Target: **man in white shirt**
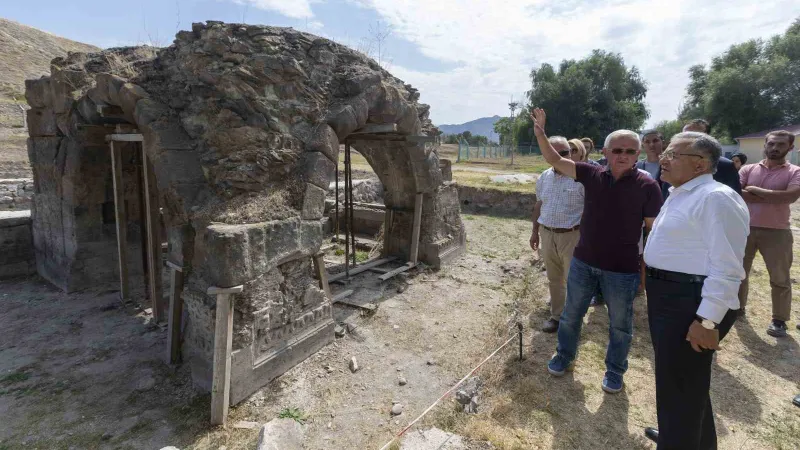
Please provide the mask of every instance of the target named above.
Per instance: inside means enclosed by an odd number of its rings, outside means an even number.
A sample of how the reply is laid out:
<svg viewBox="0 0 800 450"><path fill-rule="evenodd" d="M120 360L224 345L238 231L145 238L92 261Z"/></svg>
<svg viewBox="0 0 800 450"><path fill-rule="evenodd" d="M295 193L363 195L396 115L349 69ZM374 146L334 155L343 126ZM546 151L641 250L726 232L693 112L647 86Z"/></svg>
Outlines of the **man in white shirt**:
<svg viewBox="0 0 800 450"><path fill-rule="evenodd" d="M537 199L533 212L533 227L530 245L534 251L538 249L544 262L549 283L551 316L542 326L542 332L553 333L558 330L559 320L564 308L566 296L566 280L573 252L580 238L579 228L584 204L584 186L571 178L551 168L543 172L537 181L536 189ZM586 153L582 143L575 139L569 141L561 136L552 136L548 140L560 156L576 161L582 161Z"/></svg>
<svg viewBox="0 0 800 450"><path fill-rule="evenodd" d="M655 357L657 411L659 428L645 430L648 436L657 440L659 449L716 449L716 435L709 393L713 352L730 329L737 316L739 286L745 275L743 265L744 249L749 231L749 216L747 205L735 191L712 178L722 151L720 144L712 137L698 132L678 133L661 156L661 177L672 185L669 196L656 219L647 241L644 256L647 267L648 316Z"/></svg>

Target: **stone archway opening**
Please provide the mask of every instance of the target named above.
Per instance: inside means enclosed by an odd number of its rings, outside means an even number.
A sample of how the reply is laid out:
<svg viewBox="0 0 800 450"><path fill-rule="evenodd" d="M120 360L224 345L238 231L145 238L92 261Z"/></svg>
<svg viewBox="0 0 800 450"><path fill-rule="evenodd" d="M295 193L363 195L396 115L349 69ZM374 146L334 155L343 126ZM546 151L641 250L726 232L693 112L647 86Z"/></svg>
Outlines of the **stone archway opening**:
<svg viewBox="0 0 800 450"><path fill-rule="evenodd" d="M428 106L418 103L419 93L360 53L323 38L290 29L209 21L178 33L172 46L144 55L140 48L111 49L95 54L73 54L53 61L51 76L26 82L26 97L42 123L30 127L29 151L34 171L33 231L38 273L67 292L118 282L116 235L108 218L114 207L109 191L111 162L106 138L110 125L122 125L143 135L142 150L152 167L168 246L164 261L184 268L182 355L196 384L210 390L212 381L216 301L209 288L243 287L235 299L232 336L230 403L235 404L333 340L331 301L315 280L312 258L322 245L325 196L339 157L339 144L370 124L393 124L399 136L428 135L432 130ZM393 211L387 253L408 258L415 200L422 194L419 259L433 267L460 253L466 243L456 189L446 181L437 152L417 143L355 141L352 146L365 157L385 186L385 206ZM123 192L128 211L135 211L137 190ZM138 254L135 237L128 239L132 255ZM108 123L113 111L117 113L118 124ZM128 184L136 187L135 174L129 174Z"/></svg>

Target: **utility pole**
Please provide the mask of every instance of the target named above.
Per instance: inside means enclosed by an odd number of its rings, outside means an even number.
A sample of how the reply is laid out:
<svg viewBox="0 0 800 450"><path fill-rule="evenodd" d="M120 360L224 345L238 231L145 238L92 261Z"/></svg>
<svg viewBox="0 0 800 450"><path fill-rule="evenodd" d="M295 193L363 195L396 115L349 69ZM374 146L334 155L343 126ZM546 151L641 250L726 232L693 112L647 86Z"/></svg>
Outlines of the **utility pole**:
<svg viewBox="0 0 800 450"><path fill-rule="evenodd" d="M510 117L511 121L510 132L510 139L512 147L511 148L511 165L513 168L514 162L514 154L516 150L514 143L514 132L515 112L519 105L519 103L514 101L512 96L512 101L508 104L511 113Z"/></svg>

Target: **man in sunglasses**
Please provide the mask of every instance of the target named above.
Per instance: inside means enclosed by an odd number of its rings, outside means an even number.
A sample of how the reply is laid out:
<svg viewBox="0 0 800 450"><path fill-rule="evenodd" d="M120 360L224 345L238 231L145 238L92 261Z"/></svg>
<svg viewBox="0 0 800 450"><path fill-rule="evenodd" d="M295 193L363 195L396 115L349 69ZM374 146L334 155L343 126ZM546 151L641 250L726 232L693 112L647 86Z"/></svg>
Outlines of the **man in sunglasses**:
<svg viewBox="0 0 800 450"><path fill-rule="evenodd" d="M537 200L533 212L533 227L530 244L534 252L538 249L545 265L549 285L551 317L541 327L543 332L552 333L557 332L566 297L566 278L573 252L580 236L579 226L584 206L584 187L573 179L561 173L557 169L551 168L544 171L536 182ZM576 140L568 141L562 136L551 136L548 141L561 157L581 162L585 154L581 142Z"/></svg>
<svg viewBox="0 0 800 450"><path fill-rule="evenodd" d="M647 274L648 319L655 358L655 371L658 429L646 428L645 434L658 443L658 449L717 449L714 420L709 393L713 353L734 323L739 306L738 291L745 274L743 263L750 219L745 201L731 189L712 178L722 151L720 144L711 136L697 132L684 132L674 136L668 148L661 156L661 177L671 184L671 195L662 208L649 235L644 255Z"/></svg>
<svg viewBox="0 0 800 450"><path fill-rule="evenodd" d="M548 364L549 374L562 377L571 368L576 357L583 319L599 282L608 308L610 328L606 360L606 370L601 389L609 393L617 393L623 389L623 378L628 366L628 354L632 339L633 302L639 283L639 243L643 222L651 226L661 207L662 197L657 182L634 167L641 148L639 134L628 130L617 130L606 137L603 152L608 161L607 168L561 157L547 139L545 131L546 113L537 107L531 114L538 143L547 162L555 169L583 185L585 190L584 211L581 220L581 234L572 259L568 275L566 303L559 322L557 351Z"/></svg>

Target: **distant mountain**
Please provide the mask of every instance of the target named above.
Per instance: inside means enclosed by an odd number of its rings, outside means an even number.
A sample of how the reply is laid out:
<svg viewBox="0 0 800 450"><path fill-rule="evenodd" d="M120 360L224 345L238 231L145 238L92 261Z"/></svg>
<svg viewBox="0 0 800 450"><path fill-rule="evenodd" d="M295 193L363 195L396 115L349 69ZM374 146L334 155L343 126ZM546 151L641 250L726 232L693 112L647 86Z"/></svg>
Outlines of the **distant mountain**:
<svg viewBox="0 0 800 450"><path fill-rule="evenodd" d="M493 126L501 117L496 115L495 116L480 118L463 124L455 125L439 125L438 128L445 134L458 134L468 130L473 135L482 135L488 137L493 136L494 140L497 140L497 134L493 132Z"/></svg>
<svg viewBox="0 0 800 450"><path fill-rule="evenodd" d="M37 78L50 73L50 61L56 57L66 56L68 52L97 52L100 48L56 36L52 34L9 20L0 18L0 62L0 102L6 102L14 98L21 98L24 91L24 80Z"/></svg>

